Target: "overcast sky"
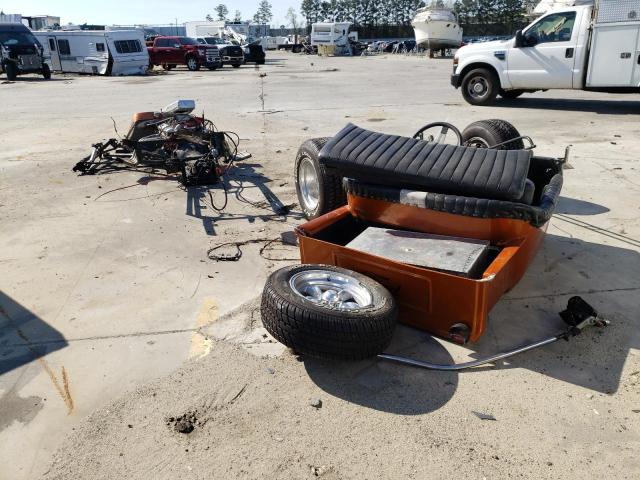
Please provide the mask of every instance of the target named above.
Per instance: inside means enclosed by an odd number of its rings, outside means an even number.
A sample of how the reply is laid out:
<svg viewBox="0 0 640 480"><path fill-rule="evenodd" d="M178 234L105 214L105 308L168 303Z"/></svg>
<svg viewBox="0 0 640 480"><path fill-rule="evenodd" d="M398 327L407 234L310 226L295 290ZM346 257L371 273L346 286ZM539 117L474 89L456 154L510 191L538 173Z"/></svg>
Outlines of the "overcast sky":
<svg viewBox="0 0 640 480"><path fill-rule="evenodd" d="M44 14L60 16L62 23L81 24L85 23L110 25L115 24L163 24L174 23L177 17L178 23L194 20L204 20L208 13L215 17L214 7L223 2L229 10L229 17L233 18L235 10L241 10L243 19L252 19L260 0L215 0L211 1L195 0L107 0L99 2L90 0L0 0L0 10L8 14L37 15ZM271 0L274 17L271 23L277 26L286 24L285 15L288 8L292 6L299 12L300 0Z"/></svg>

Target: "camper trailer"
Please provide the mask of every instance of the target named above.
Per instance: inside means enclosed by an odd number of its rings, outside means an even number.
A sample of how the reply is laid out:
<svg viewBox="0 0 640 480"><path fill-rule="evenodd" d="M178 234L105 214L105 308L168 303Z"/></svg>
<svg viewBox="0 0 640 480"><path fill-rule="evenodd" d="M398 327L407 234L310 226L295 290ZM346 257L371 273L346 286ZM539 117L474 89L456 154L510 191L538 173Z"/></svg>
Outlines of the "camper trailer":
<svg viewBox="0 0 640 480"><path fill-rule="evenodd" d="M33 33L44 47L46 54L50 56L53 70L64 72L104 75L133 75L146 73L149 65L149 57L145 43L143 30L121 30L109 31L95 30L93 31L38 31Z"/></svg>
<svg viewBox="0 0 640 480"><path fill-rule="evenodd" d="M330 45L334 45L338 47L343 47L349 45L349 38L351 37L355 40L357 40L357 32L354 39L349 32L349 30L351 23L346 22L344 23L315 23L312 25L311 36L311 46Z"/></svg>

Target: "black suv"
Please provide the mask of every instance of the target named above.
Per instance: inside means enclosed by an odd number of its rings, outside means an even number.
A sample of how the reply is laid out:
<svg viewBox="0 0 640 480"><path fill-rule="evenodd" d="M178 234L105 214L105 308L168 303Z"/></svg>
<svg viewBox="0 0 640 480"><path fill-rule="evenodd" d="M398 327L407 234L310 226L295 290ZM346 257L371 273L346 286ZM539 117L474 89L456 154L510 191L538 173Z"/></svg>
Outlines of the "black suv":
<svg viewBox="0 0 640 480"><path fill-rule="evenodd" d="M49 66L44 59L44 51L42 46L28 28L22 24L14 23L0 23L0 71L5 73L9 81L14 81L19 74L40 73L46 79L51 79L51 71Z"/></svg>

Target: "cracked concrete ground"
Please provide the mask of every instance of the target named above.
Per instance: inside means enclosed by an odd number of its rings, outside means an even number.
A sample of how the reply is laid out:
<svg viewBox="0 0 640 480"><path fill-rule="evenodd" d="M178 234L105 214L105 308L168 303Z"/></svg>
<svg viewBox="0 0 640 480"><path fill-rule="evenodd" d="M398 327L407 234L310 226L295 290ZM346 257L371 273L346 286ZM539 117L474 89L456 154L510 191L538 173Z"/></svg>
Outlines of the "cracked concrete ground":
<svg viewBox="0 0 640 480"><path fill-rule="evenodd" d="M640 370L637 301L640 284L640 176L637 167L639 96L550 91L483 108L468 106L448 83L451 61L404 58L321 58L275 53L264 67L193 73L178 71L141 78L60 77L48 84L34 78L0 86L4 117L0 162L0 465L0 478L83 478L457 478L464 474L476 478L591 478L595 477L634 478L640 474ZM462 349L407 328L399 328L390 350L437 361L464 360L516 345L560 328L558 313L572 294L582 295L613 322L608 329L517 357L504 364L465 373L424 372L374 361L340 364L295 358L267 336L259 320L258 298L267 273L297 258L296 248L275 243L260 254L264 241L246 245L239 262L212 262L206 250L222 242L277 238L302 221L297 208L282 216L279 207L296 203L292 171L295 150L305 138L335 134L347 121L384 132L409 135L426 122L441 120L463 126L482 118L505 118L536 141L538 154L560 156L566 144L573 144L572 170L567 170L563 196L542 248L523 280L491 312L489 330L479 342ZM223 215L212 210L202 190L183 191L174 180L135 172L79 178L69 168L87 153L91 143L113 135L112 116L122 133L134 112L156 109L178 98L192 98L221 129L237 131L252 157L237 168L230 181L230 199ZM195 411L201 422L188 437L171 430L166 419ZM213 189L214 203L222 202L222 191ZM319 410L309 404L318 397L323 403ZM496 420L481 420L476 414L491 414Z"/></svg>

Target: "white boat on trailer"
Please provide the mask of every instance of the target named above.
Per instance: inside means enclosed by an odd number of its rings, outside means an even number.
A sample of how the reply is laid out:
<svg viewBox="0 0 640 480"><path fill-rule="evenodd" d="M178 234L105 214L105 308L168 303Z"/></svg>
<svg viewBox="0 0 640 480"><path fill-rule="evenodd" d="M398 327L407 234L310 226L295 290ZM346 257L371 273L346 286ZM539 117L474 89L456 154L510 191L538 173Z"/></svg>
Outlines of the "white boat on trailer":
<svg viewBox="0 0 640 480"><path fill-rule="evenodd" d="M442 7L425 7L417 10L416 14L411 23L414 29L417 46L433 51L436 50L461 47L462 39L462 30L458 23L456 16L451 9Z"/></svg>

